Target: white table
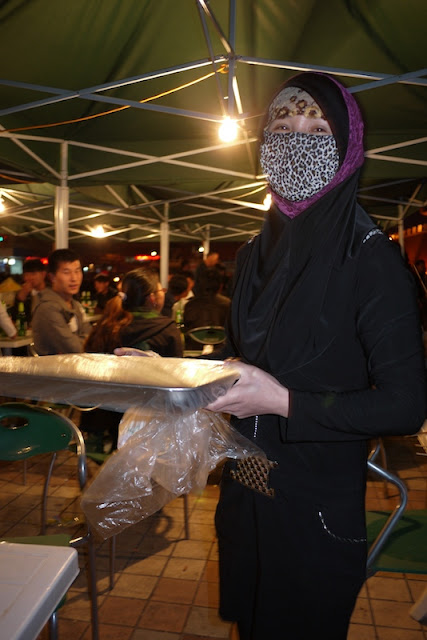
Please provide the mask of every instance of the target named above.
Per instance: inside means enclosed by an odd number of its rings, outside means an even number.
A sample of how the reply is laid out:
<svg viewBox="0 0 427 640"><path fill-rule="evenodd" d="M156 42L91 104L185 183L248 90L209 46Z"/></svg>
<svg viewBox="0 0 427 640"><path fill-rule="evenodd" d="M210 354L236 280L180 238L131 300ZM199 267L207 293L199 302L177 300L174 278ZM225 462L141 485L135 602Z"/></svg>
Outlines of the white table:
<svg viewBox="0 0 427 640"><path fill-rule="evenodd" d="M75 548L0 542L0 640L35 640L65 594L79 572L77 552Z"/></svg>
<svg viewBox="0 0 427 640"><path fill-rule="evenodd" d="M13 339L5 337L0 338L0 350L3 355L12 355L12 349L30 345L33 341L32 334L28 334L25 336L18 336Z"/></svg>

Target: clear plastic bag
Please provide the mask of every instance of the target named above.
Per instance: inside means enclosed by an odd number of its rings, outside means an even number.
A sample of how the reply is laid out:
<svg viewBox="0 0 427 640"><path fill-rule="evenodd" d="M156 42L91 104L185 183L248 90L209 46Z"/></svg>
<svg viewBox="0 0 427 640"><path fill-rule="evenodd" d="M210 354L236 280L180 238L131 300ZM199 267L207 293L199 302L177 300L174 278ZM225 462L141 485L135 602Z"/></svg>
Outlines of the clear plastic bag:
<svg viewBox="0 0 427 640"><path fill-rule="evenodd" d="M120 425L119 448L106 462L93 482L83 495L81 506L92 528L104 539L117 534L125 528L156 512L173 498L193 490L203 489L206 484L208 475L219 463L227 458L242 458L252 455L266 458L261 450L231 427L222 415L201 409L186 415L146 413L142 409L132 408L126 412Z"/></svg>

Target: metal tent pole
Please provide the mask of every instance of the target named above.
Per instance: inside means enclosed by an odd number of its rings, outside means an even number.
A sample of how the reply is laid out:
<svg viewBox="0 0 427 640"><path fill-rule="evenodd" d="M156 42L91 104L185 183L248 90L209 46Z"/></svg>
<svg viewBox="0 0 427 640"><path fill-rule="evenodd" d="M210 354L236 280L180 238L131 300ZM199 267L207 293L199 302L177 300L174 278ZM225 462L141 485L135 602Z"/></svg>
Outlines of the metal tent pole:
<svg viewBox="0 0 427 640"><path fill-rule="evenodd" d="M69 210L69 189L67 185L68 167L68 146L67 142L62 142L60 148L60 186L57 186L55 192L55 206L54 210L55 230L55 249L68 248L68 232Z"/></svg>
<svg viewBox="0 0 427 640"><path fill-rule="evenodd" d="M167 288L168 284L169 266L169 203L165 203L164 212L164 220L160 224L160 280L163 287Z"/></svg>

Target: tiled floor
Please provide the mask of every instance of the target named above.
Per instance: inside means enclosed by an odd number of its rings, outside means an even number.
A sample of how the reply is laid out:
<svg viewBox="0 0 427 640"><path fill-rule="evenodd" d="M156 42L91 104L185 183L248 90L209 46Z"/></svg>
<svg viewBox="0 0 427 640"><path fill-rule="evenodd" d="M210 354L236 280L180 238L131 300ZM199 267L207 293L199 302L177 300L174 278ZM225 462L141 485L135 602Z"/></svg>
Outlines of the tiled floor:
<svg viewBox="0 0 427 640"><path fill-rule="evenodd" d="M220 620L217 614L218 594L217 548L213 520L218 494L217 484L208 484L201 495L190 495L190 540L184 538L183 500L179 497L166 506L161 513L129 528L118 537L115 587L108 591L108 544L102 544L97 553L100 628L100 640L191 640L238 639L237 629ZM395 574L378 574L368 580L359 597L352 621L348 640L427 640L427 628L410 617L409 610L427 585L427 575ZM23 484L22 463L0 463L0 536L31 535L38 533L39 511L38 503L48 457L42 455L36 462L28 461L27 484ZM81 519L73 458L66 452L60 456L51 484L49 510L50 533L77 529L75 518ZM409 509L427 508L427 457L416 456L415 438L386 439L389 468L397 472L407 483L410 494ZM60 640L90 640L90 617L84 569L69 591L66 604L59 611ZM382 482L369 481L367 507L371 509L385 508L395 503L395 490L391 488L389 498L384 498ZM98 473L98 467L90 461L91 475ZM45 630L40 637L47 638Z"/></svg>

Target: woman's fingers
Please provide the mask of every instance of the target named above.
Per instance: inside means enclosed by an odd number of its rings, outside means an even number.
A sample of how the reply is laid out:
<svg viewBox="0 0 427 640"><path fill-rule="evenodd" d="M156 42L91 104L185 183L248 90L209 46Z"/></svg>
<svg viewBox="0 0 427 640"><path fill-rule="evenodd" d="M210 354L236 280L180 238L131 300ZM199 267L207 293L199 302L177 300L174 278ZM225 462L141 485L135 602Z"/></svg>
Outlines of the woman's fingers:
<svg viewBox="0 0 427 640"><path fill-rule="evenodd" d="M135 348L127 347L119 347L114 350L114 354L118 356L136 356L149 357L153 357L154 352L148 351L143 351ZM159 354L154 354L157 355Z"/></svg>

